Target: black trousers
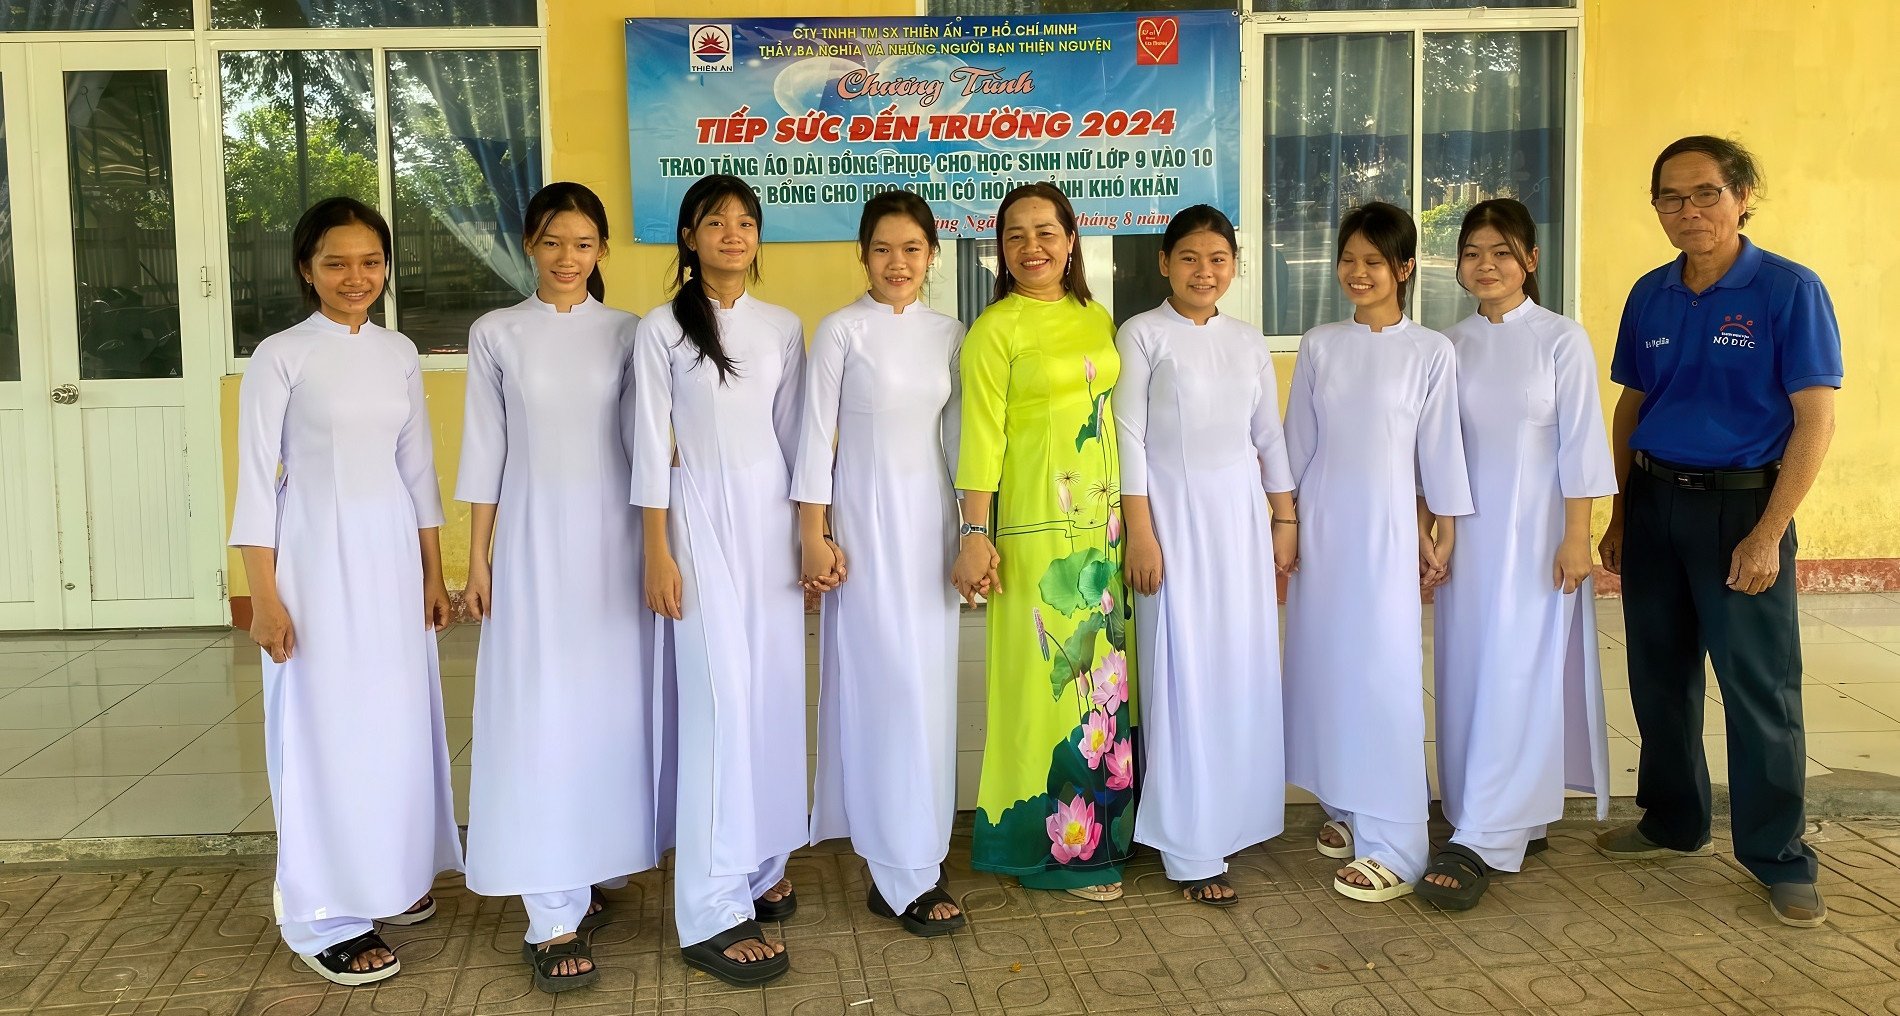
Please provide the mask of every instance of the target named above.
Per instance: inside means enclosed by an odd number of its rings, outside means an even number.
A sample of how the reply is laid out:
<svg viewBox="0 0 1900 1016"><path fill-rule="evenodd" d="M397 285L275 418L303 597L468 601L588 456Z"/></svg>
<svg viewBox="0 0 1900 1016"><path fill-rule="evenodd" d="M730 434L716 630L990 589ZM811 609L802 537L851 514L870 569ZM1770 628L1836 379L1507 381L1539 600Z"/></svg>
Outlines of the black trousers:
<svg viewBox="0 0 1900 1016"><path fill-rule="evenodd" d="M1626 491L1622 578L1631 698L1641 738L1637 802L1644 812L1639 831L1654 843L1678 849L1696 849L1709 839L1712 815L1709 778L1703 744L1704 658L1712 660L1726 716L1735 859L1765 884L1815 882L1817 857L1805 843L1805 753L1793 524L1780 542L1780 573L1774 586L1752 597L1726 587L1733 551L1762 516L1771 491L1685 491L1632 466Z"/></svg>

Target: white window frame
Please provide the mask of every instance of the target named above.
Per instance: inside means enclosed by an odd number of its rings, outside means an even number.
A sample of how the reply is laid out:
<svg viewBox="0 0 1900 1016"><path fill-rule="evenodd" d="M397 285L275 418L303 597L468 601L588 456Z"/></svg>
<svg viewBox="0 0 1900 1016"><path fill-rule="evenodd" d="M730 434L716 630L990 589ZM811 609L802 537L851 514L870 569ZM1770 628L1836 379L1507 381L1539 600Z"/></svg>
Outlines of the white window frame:
<svg viewBox="0 0 1900 1016"><path fill-rule="evenodd" d="M1229 295L1236 315L1258 326L1264 324L1262 273L1255 266L1265 264L1264 177L1265 51L1268 37L1283 35L1412 33L1413 51L1411 198L1415 218L1422 187L1422 163L1418 132L1424 121L1423 54L1426 34L1456 32L1562 31L1565 35L1563 274L1564 306L1553 309L1575 319L1581 304L1579 255L1582 248L1582 94L1583 16L1578 7L1496 9L1478 7L1461 10L1347 12L1251 13L1242 15L1242 124L1240 144L1241 220L1238 231L1242 248L1241 271ZM1297 352L1301 335L1267 335L1275 352Z"/></svg>
<svg viewBox="0 0 1900 1016"><path fill-rule="evenodd" d="M215 215L221 237L228 218L224 173L221 59L223 53L277 50L371 50L372 56L379 208L393 219L393 164L391 159L387 82L388 54L393 51L528 49L537 53L542 180L552 181L552 126L547 45L547 0L536 0L536 27L292 29L214 29L210 27L211 0L194 0L196 31L48 33L90 39L120 36L194 38L198 47L198 76L209 101L200 104L203 123L206 207ZM222 241L207 253L218 298L217 321L221 329L225 374L243 374L250 357L238 357L233 347L229 244ZM424 370L461 370L467 367L467 354L423 354L420 361ZM385 291L385 306L401 326L396 294L392 286Z"/></svg>

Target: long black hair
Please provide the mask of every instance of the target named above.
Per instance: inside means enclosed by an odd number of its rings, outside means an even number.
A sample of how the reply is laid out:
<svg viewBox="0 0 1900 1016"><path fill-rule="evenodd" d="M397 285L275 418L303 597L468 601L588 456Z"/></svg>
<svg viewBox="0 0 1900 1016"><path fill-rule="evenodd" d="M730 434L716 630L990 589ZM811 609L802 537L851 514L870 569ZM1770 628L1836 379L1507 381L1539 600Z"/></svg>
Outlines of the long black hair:
<svg viewBox="0 0 1900 1016"><path fill-rule="evenodd" d="M1387 260L1393 274L1399 306L1404 310L1410 281L1415 275L1418 234L1416 226L1408 212L1390 203L1375 200L1353 209L1342 220L1337 235L1335 265L1343 256L1345 246L1353 235L1360 234ZM1414 273L1401 278L1400 271L1410 265Z"/></svg>
<svg viewBox="0 0 1900 1016"><path fill-rule="evenodd" d="M723 349L716 318L701 278L698 254L689 245L688 238L704 220L730 198L736 198L758 226L761 239L763 230L762 209L756 192L744 181L736 176L717 174L702 177L687 190L681 201L676 236L676 261L672 285L675 291L671 304L675 319L702 359L710 361L718 371L722 383L738 374L737 364ZM753 283L761 277L756 253L748 274Z"/></svg>
<svg viewBox="0 0 1900 1016"><path fill-rule="evenodd" d="M1091 295L1085 276L1082 248L1080 244L1075 212L1066 194L1052 183L1038 182L1018 186L1006 194L998 209L996 223L996 243L1002 248L1008 210L1017 202L1031 198L1043 198L1054 205L1059 223L1069 235L1071 254L1063 275L1063 285L1066 292L1073 295L1082 306L1087 306ZM1008 269L1006 259L1000 257L992 301L1004 299L1015 289L1015 282Z"/></svg>
<svg viewBox="0 0 1900 1016"><path fill-rule="evenodd" d="M320 306L320 299L315 289L304 275L304 269L314 257L324 235L331 229L352 224L368 226L379 237L386 265L392 257L392 234L387 221L377 210L353 198L338 196L319 201L304 212L294 228L292 240L292 266L305 305L312 309Z"/></svg>
<svg viewBox="0 0 1900 1016"><path fill-rule="evenodd" d="M1455 248L1460 259L1471 235L1485 226L1495 228L1503 238L1512 255L1525 271L1523 290L1533 303L1541 303L1536 273L1532 266L1531 255L1536 249L1535 225L1530 212L1521 202L1513 198L1498 198L1482 201L1472 207L1464 217Z"/></svg>
<svg viewBox="0 0 1900 1016"><path fill-rule="evenodd" d="M546 185L530 199L524 215L524 241L530 248L544 237L554 218L562 212L575 212L591 219L603 248L608 238L608 222L604 207L597 195L584 185L567 180ZM604 282L597 262L586 283L587 292L597 301L604 301Z"/></svg>

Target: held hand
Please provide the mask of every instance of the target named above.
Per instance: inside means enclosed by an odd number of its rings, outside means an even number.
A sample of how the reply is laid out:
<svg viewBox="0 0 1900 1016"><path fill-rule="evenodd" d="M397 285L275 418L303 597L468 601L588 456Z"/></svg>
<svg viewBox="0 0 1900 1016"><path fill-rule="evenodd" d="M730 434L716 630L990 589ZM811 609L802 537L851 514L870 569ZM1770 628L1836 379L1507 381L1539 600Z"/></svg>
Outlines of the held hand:
<svg viewBox="0 0 1900 1016"><path fill-rule="evenodd" d="M254 600L254 613L249 635L270 657L274 663L282 664L291 658L295 644L295 632L287 611L279 602L259 603Z"/></svg>
<svg viewBox="0 0 1900 1016"><path fill-rule="evenodd" d="M1757 530L1752 532L1739 543L1734 551L1727 581L1729 588L1748 595L1756 595L1773 586L1779 577L1780 566L1779 553L1779 536L1772 537Z"/></svg>
<svg viewBox="0 0 1900 1016"><path fill-rule="evenodd" d="M837 557L835 545L828 539L801 540L800 586L808 592L823 593L836 587Z"/></svg>
<svg viewBox="0 0 1900 1016"><path fill-rule="evenodd" d="M1441 523L1433 549L1437 564L1432 583L1433 587L1442 585L1448 580L1452 556L1454 534L1448 523Z"/></svg>
<svg viewBox="0 0 1900 1016"><path fill-rule="evenodd" d="M683 589L681 574L676 563L670 555L648 555L645 571L645 597L647 607L658 615L676 620L683 619L682 601Z"/></svg>
<svg viewBox="0 0 1900 1016"><path fill-rule="evenodd" d="M1125 553L1124 572L1129 586L1141 595L1152 596L1157 593L1164 577L1164 565L1162 553L1157 540L1149 536L1131 536Z"/></svg>
<svg viewBox="0 0 1900 1016"><path fill-rule="evenodd" d="M834 559L834 577L833 588L843 583L848 578L848 567L846 555L841 546L832 537L826 536L825 540L832 552Z"/></svg>
<svg viewBox="0 0 1900 1016"><path fill-rule="evenodd" d="M1294 526L1279 525L1273 526L1272 538L1273 552L1276 570L1280 575L1289 575L1299 570L1299 559L1298 527Z"/></svg>
<svg viewBox="0 0 1900 1016"><path fill-rule="evenodd" d="M1420 549L1420 584L1422 589L1431 589L1443 584L1449 577L1451 542L1449 533L1442 533L1436 540L1421 538Z"/></svg>
<svg viewBox="0 0 1900 1016"><path fill-rule="evenodd" d="M990 596L1001 591L997 571L1000 564L1000 556L987 538L979 533L962 538L958 555L952 569L952 584L971 607L976 605L978 596Z"/></svg>
<svg viewBox="0 0 1900 1016"><path fill-rule="evenodd" d="M485 620L492 611L492 575L487 565L472 562L465 590L465 605L471 618L478 622Z"/></svg>
<svg viewBox="0 0 1900 1016"><path fill-rule="evenodd" d="M1566 594L1575 593L1591 574L1591 560L1588 541L1584 539L1562 541L1554 559L1553 574L1554 587Z"/></svg>
<svg viewBox="0 0 1900 1016"><path fill-rule="evenodd" d="M432 582L426 582L424 597L425 625L434 631L439 632L448 626L453 619L452 604L444 584L438 579Z"/></svg>
<svg viewBox="0 0 1900 1016"><path fill-rule="evenodd" d="M1598 547L1603 567L1611 574L1621 575L1623 536L1624 527L1622 520L1612 517Z"/></svg>

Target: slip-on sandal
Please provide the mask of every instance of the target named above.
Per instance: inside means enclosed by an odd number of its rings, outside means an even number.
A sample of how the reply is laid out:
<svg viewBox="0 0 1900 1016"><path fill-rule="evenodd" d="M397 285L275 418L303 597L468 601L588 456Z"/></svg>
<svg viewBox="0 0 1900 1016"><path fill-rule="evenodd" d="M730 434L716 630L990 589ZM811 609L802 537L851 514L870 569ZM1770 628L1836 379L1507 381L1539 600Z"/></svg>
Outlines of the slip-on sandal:
<svg viewBox="0 0 1900 1016"><path fill-rule="evenodd" d="M895 911L881 895L875 884L870 888L867 898L868 909L875 915L888 920L896 920L910 933L924 937L933 937L948 934L968 923L962 912L949 918L935 919L930 917L932 910L940 904L957 904L941 886L934 887L921 895L901 913Z"/></svg>
<svg viewBox="0 0 1900 1016"><path fill-rule="evenodd" d="M613 908L611 902L598 887L591 887L589 910L578 923L577 930L583 933L590 932L611 919Z"/></svg>
<svg viewBox="0 0 1900 1016"><path fill-rule="evenodd" d="M330 982L345 986L358 986L378 982L394 976L400 971L400 961L394 958L394 952L376 932L372 931L334 945L314 955L299 955L300 959L315 972ZM392 958L387 964L373 969L360 971L350 969L358 956L377 949L389 950Z"/></svg>
<svg viewBox="0 0 1900 1016"><path fill-rule="evenodd" d="M1330 829L1335 830L1343 841L1341 846L1330 846L1322 839L1316 838L1316 848L1322 856L1335 859L1349 859L1355 856L1353 833L1345 823L1329 820L1322 825L1321 832Z"/></svg>
<svg viewBox="0 0 1900 1016"><path fill-rule="evenodd" d="M1401 879L1375 859L1362 858L1349 863L1346 868L1360 872L1370 882L1370 886L1359 886L1335 876L1333 886L1339 893L1350 898L1366 902L1385 902L1414 892L1413 885Z"/></svg>
<svg viewBox="0 0 1900 1016"><path fill-rule="evenodd" d="M799 907L795 889L789 891L777 901L768 900L762 896L754 901L756 920L771 922L781 922L793 916Z"/></svg>
<svg viewBox="0 0 1900 1016"><path fill-rule="evenodd" d="M1416 895L1441 909L1455 911L1468 910L1476 906L1484 894L1495 871L1477 852L1461 844L1450 843L1435 853L1425 876L1440 875L1457 880L1460 884L1455 888L1434 883L1422 876L1414 885Z"/></svg>
<svg viewBox="0 0 1900 1016"><path fill-rule="evenodd" d="M1230 907L1239 903L1239 895L1219 896L1207 895L1206 890L1213 887L1233 889L1225 873L1204 879L1177 883L1189 899L1195 902L1216 907Z"/></svg>
<svg viewBox="0 0 1900 1016"><path fill-rule="evenodd" d="M754 961L735 960L725 955L725 949L749 939L765 943L766 939L757 921L745 921L705 941L681 949L682 959L688 965L712 975L729 984L740 987L758 986L782 976L789 968L789 951L768 958Z"/></svg>
<svg viewBox="0 0 1900 1016"><path fill-rule="evenodd" d="M380 923L391 926L404 927L422 924L436 915L437 907L434 897L430 893L410 909L400 914L382 918Z"/></svg>
<svg viewBox="0 0 1900 1016"><path fill-rule="evenodd" d="M1098 888L1094 886L1086 886L1071 888L1064 890L1068 894L1079 898L1096 902L1108 902L1120 899L1124 896L1124 890L1120 884L1113 884L1108 888Z"/></svg>
<svg viewBox="0 0 1900 1016"><path fill-rule="evenodd" d="M522 945L522 958L534 968L534 984L537 989L549 993L558 993L591 985L598 981L600 971L592 956L590 944L584 939L578 936L568 942L544 946L540 946L524 941ZM590 970L575 974L559 974L555 972L561 964L571 959L581 959L589 962Z"/></svg>

